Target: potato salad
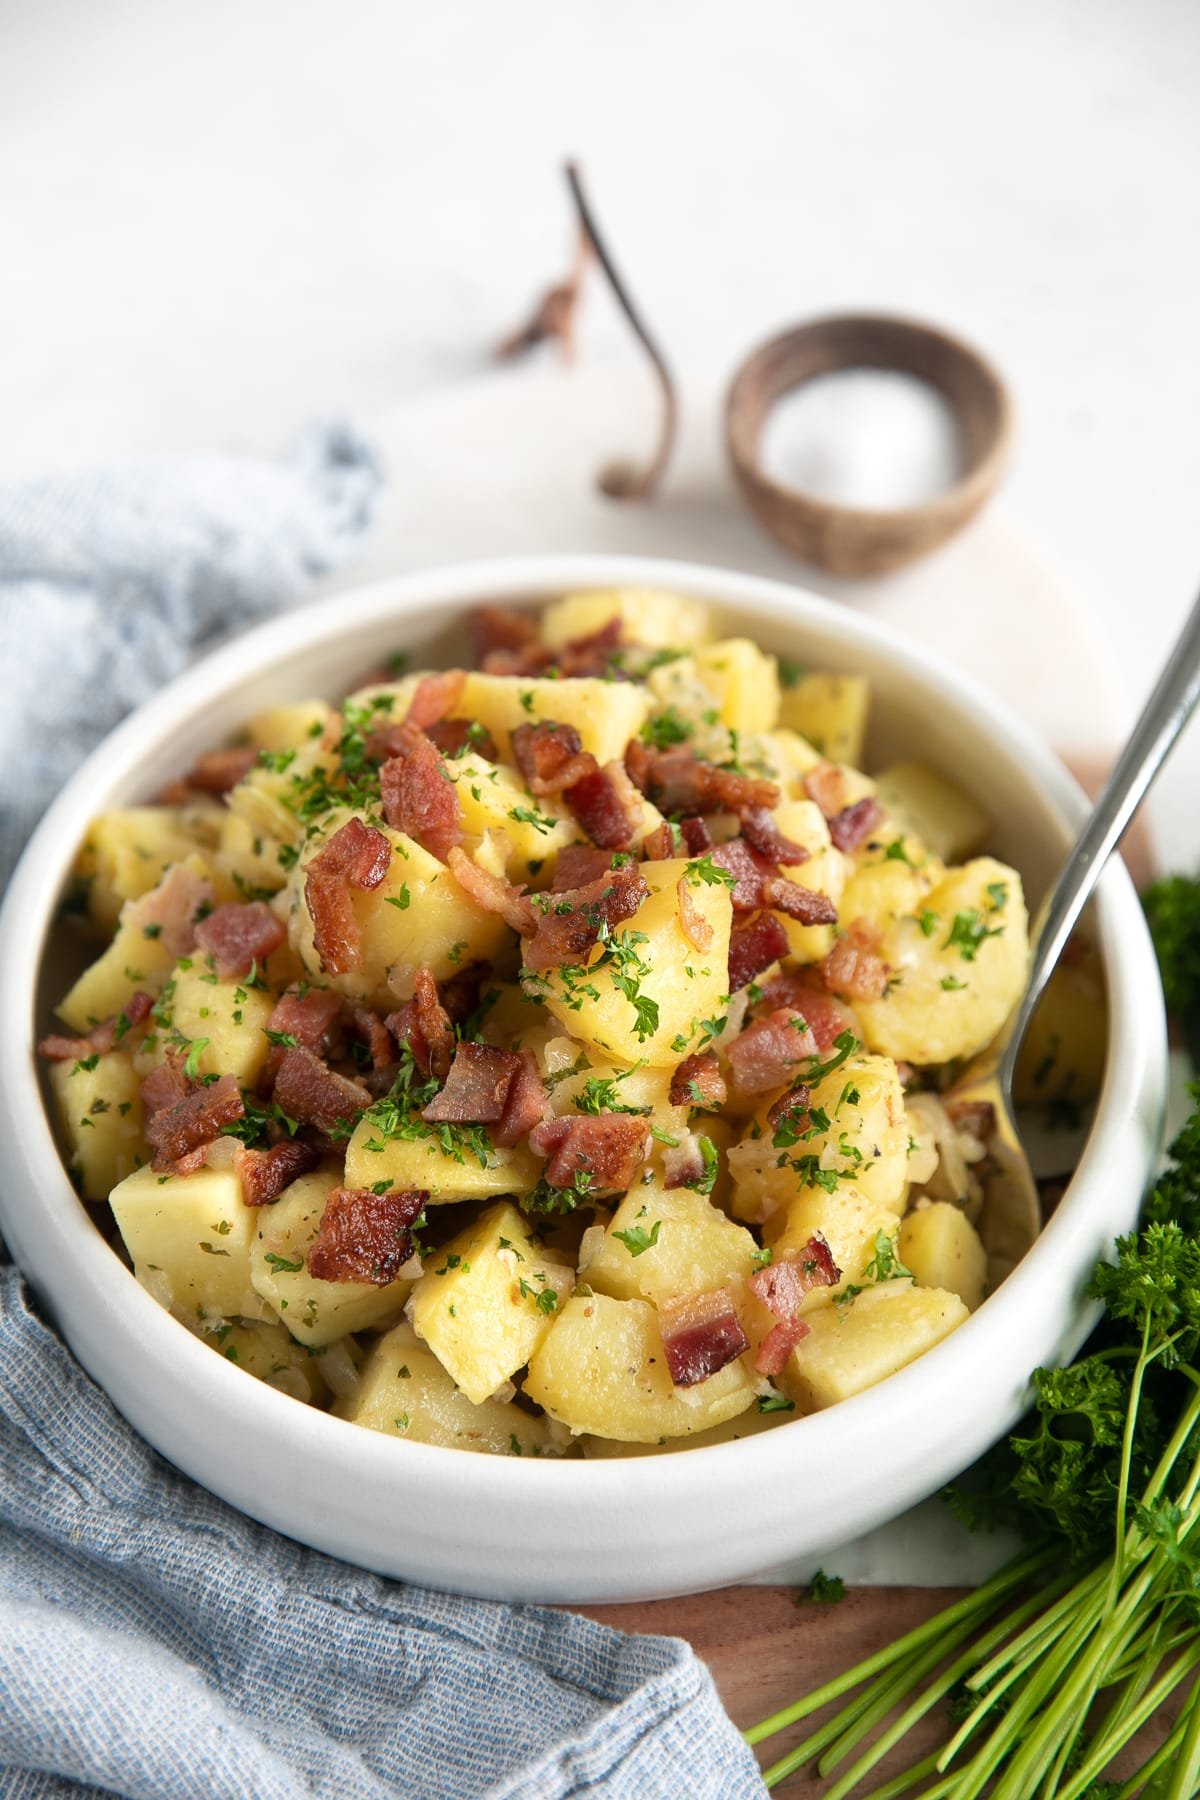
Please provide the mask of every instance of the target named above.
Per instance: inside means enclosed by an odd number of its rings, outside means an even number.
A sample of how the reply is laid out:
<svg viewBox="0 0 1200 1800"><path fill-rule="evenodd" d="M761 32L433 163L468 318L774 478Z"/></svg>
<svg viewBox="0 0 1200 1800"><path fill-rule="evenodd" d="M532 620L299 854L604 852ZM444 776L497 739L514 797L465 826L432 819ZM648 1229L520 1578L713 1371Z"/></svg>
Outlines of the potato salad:
<svg viewBox="0 0 1200 1800"><path fill-rule="evenodd" d="M400 1439L515 1456L633 1455L737 1438L828 1407L884 1379L954 1332L1007 1270L989 1254L989 1112L953 1100L954 1071L995 1036L1021 992L1029 947L1020 873L986 853L990 821L950 778L917 760L862 774L870 697L865 679L779 660L746 638L716 636L704 606L664 592L572 593L536 613L487 606L474 615L472 667L409 672L402 659L369 673L350 697L271 707L146 805L105 813L90 827L64 911L105 944L57 1008L63 1030L41 1042L76 1185L146 1290L219 1355L298 1400ZM1085 1098L1104 1036L1074 968L1031 1077L1042 1092Z"/></svg>

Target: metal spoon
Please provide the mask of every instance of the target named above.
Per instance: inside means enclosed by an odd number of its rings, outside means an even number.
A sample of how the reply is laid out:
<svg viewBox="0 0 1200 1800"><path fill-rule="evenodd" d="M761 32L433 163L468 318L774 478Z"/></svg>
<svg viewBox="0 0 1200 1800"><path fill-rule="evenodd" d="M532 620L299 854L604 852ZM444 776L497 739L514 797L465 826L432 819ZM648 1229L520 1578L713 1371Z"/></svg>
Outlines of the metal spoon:
<svg viewBox="0 0 1200 1800"><path fill-rule="evenodd" d="M1102 871L1200 699L1200 604L1198 600L1082 833L1039 912L1034 930L1029 976L1023 997L1000 1034L967 1068L946 1099L990 1102L997 1124L992 1151L1000 1170L985 1215L985 1239L993 1288L1015 1265L1036 1237L1042 1223L1037 1187L1014 1119L1013 1082L1021 1041L1055 966Z"/></svg>

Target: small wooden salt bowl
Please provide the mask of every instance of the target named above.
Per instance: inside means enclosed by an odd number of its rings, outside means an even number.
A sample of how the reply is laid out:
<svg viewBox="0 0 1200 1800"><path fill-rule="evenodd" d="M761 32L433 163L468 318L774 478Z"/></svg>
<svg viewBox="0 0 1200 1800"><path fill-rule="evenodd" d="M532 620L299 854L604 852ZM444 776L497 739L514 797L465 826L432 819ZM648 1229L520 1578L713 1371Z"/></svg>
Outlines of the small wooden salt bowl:
<svg viewBox="0 0 1200 1800"><path fill-rule="evenodd" d="M935 327L880 314L823 317L784 332L760 346L738 369L726 398L726 441L736 485L752 512L771 535L804 561L846 576L882 574L914 561L942 545L977 513L996 487L1009 461L1015 413L1008 389L989 362L969 345ZM899 372L921 379L941 393L957 421L964 471L954 484L922 503L895 509L871 509L830 502L779 481L765 470L760 459L761 438L768 415L781 397L818 376L863 367Z"/></svg>

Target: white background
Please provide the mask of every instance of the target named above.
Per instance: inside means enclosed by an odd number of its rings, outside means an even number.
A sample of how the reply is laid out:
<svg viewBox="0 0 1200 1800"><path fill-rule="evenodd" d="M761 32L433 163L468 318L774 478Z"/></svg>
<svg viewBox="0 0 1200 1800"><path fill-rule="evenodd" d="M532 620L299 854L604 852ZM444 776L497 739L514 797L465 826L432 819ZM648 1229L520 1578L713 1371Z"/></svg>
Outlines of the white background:
<svg viewBox="0 0 1200 1800"><path fill-rule="evenodd" d="M317 4L317 0L0 0L0 477L151 449L281 445L307 417L345 409L367 426L419 393L480 374L491 345L562 265L570 238L558 164L567 152L583 158L598 211L644 306L681 369L705 381L724 375L761 334L810 313L864 306L925 314L979 341L1003 367L1019 396L1022 435L1006 504L1078 595L1112 654L1129 709L1142 697L1200 581L1200 8L1186 0L856 0L822 7L805 1L533 0ZM1200 771L1200 728L1167 780L1163 818L1172 861L1200 855L1190 798ZM627 354L619 326L598 298L585 319L587 360Z"/></svg>

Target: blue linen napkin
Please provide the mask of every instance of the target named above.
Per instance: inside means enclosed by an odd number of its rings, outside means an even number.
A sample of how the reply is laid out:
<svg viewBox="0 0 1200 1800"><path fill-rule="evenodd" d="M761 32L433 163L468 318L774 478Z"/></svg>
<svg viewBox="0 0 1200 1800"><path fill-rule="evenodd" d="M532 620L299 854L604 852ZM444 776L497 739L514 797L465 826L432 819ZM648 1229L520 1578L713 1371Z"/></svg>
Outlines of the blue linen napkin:
<svg viewBox="0 0 1200 1800"><path fill-rule="evenodd" d="M371 1576L271 1533L189 1482L136 1437L37 1314L15 1269L0 1267L0 1793L8 1800L117 1795L134 1800L557 1800L586 1793L598 1800L742 1800L765 1793L754 1759L723 1711L706 1668L679 1639L627 1636L563 1612L466 1600ZM233 458L149 462L101 474L22 483L0 491L0 666L9 672L9 703L0 718L0 883L43 806L91 744L210 640L290 600L361 545L378 504L383 478L370 449L345 427L318 427L280 464Z"/></svg>

